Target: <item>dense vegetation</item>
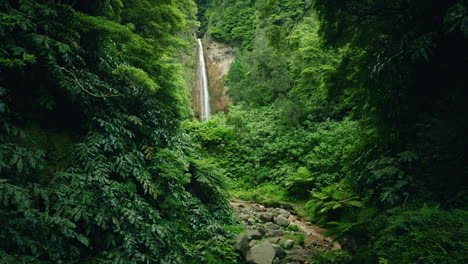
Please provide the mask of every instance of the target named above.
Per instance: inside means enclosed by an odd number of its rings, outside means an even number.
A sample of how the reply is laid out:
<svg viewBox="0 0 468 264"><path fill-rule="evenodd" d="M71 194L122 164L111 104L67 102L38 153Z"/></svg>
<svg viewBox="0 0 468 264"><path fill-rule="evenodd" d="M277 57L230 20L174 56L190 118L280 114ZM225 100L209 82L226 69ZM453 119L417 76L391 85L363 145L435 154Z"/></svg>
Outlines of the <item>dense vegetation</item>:
<svg viewBox="0 0 468 264"><path fill-rule="evenodd" d="M435 263L465 263L467 258L468 240L467 185L467 135L468 4L466 0L431 1L415 0L349 0L345 1L307 0L108 0L88 1L5 0L0 5L0 263L239 263L231 242L238 229L227 200L227 186L236 197L267 203L290 203L302 208L306 217L326 227L342 245L344 250L331 251L317 257L312 263ZM234 103L228 114L221 113L206 122L193 121L188 88L193 80L197 31L199 36L238 47L235 61L226 77Z"/></svg>
<svg viewBox="0 0 468 264"><path fill-rule="evenodd" d="M187 88L194 57L190 48L196 42L193 33L196 28L196 4L192 1L119 1L57 1L13 0L0 3L0 263L231 263L235 257L228 240L234 233L222 227L234 221L223 190L220 171L209 162L200 158L179 123L191 115Z"/></svg>
<svg viewBox="0 0 468 264"><path fill-rule="evenodd" d="M213 39L241 46L228 75L229 93L235 104L227 115L221 114L206 123L187 123L186 127L199 144L199 151L225 169L235 195L265 203L289 202L302 205L308 217L328 228L342 244L347 252L328 253L316 259L316 263L466 263L468 237L466 204L467 148L467 85L468 5L467 1L321 1L274 0L242 1L213 0L202 2L206 21L206 31ZM255 25L247 30L256 32L247 38L234 32L247 25L238 23L248 10L247 6L255 8ZM219 18L220 6L229 11Z"/></svg>

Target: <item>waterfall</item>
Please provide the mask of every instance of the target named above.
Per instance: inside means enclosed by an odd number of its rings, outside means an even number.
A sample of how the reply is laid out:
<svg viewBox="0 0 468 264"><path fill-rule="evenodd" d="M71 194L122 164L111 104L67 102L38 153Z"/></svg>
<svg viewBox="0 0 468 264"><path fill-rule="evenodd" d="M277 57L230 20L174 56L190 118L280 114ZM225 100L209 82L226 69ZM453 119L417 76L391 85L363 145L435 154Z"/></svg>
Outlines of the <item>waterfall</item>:
<svg viewBox="0 0 468 264"><path fill-rule="evenodd" d="M200 95L200 112L201 120L209 120L210 118L210 111L209 98L207 78L206 68L205 64L204 53L202 44L201 39L198 39L198 47L199 67L198 74L199 79Z"/></svg>

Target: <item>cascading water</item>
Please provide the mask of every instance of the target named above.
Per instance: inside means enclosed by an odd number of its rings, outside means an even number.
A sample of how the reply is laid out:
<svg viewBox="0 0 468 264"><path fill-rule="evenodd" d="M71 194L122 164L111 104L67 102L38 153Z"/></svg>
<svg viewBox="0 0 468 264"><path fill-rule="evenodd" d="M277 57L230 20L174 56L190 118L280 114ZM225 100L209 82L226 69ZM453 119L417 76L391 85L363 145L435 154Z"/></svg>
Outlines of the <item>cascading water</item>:
<svg viewBox="0 0 468 264"><path fill-rule="evenodd" d="M207 78L205 62L204 55L203 47L202 44L201 39L198 39L198 46L199 68L198 73L200 92L200 112L201 120L209 120L210 118L210 111L209 98Z"/></svg>

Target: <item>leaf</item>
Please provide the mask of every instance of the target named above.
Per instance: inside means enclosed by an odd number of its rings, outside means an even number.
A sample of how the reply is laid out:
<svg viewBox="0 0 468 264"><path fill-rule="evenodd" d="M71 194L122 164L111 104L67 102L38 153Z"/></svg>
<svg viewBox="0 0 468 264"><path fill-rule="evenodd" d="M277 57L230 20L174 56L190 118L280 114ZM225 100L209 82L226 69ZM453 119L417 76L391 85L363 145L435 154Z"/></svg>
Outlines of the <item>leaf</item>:
<svg viewBox="0 0 468 264"><path fill-rule="evenodd" d="M120 223L117 218L113 216L112 218L112 222L118 227L116 228L120 228Z"/></svg>
<svg viewBox="0 0 468 264"><path fill-rule="evenodd" d="M82 235L78 235L77 240L78 238L78 241L82 243L84 245L89 248L91 248L91 246L89 240L86 236Z"/></svg>
<svg viewBox="0 0 468 264"><path fill-rule="evenodd" d="M19 159L17 163L16 163L18 171L21 172L23 171L23 160L21 159Z"/></svg>
<svg viewBox="0 0 468 264"><path fill-rule="evenodd" d="M144 125L143 124L142 120L136 116L132 115L128 115L130 116L127 116L127 119L135 125L140 126Z"/></svg>
<svg viewBox="0 0 468 264"><path fill-rule="evenodd" d="M349 205L360 208L363 208L364 206L364 204L360 201L347 201L346 204Z"/></svg>

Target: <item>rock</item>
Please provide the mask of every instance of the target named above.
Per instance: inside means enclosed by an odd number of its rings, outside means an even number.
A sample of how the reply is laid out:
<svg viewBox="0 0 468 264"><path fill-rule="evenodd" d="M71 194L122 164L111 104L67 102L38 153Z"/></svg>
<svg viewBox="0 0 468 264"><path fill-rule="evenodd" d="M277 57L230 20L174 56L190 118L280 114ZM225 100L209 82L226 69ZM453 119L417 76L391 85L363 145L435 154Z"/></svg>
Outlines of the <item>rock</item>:
<svg viewBox="0 0 468 264"><path fill-rule="evenodd" d="M281 236L285 233L281 230L273 230L269 229L269 231L268 229L265 235L265 237L274 237Z"/></svg>
<svg viewBox="0 0 468 264"><path fill-rule="evenodd" d="M271 222L269 222L266 224L266 228L268 229L279 230L280 228L281 227Z"/></svg>
<svg viewBox="0 0 468 264"><path fill-rule="evenodd" d="M284 249L291 249L293 247L294 243L294 241L289 239L285 241L284 244Z"/></svg>
<svg viewBox="0 0 468 264"><path fill-rule="evenodd" d="M253 246L247 253L246 259L248 264L272 264L273 260L275 256L275 251L272 246L268 241L264 241L264 242L258 245Z"/></svg>
<svg viewBox="0 0 468 264"><path fill-rule="evenodd" d="M266 231L264 227L263 229L263 226L257 226L258 231L263 235L261 236L265 235Z"/></svg>
<svg viewBox="0 0 468 264"><path fill-rule="evenodd" d="M262 234L257 230L249 230L248 235L250 240L251 239L260 239L262 238Z"/></svg>
<svg viewBox="0 0 468 264"><path fill-rule="evenodd" d="M250 248L253 247L257 242L257 240L252 240L249 242L249 246Z"/></svg>
<svg viewBox="0 0 468 264"><path fill-rule="evenodd" d="M275 251L275 255L279 258L281 259L285 257L286 255L286 253L282 247L278 245L273 245L273 247Z"/></svg>
<svg viewBox="0 0 468 264"><path fill-rule="evenodd" d="M274 261L273 259L273 264L280 264L280 259L277 257L275 257Z"/></svg>
<svg viewBox="0 0 468 264"><path fill-rule="evenodd" d="M247 235L245 234L241 234L236 238L236 242L234 246L235 250L245 256L250 247L249 246L249 239Z"/></svg>
<svg viewBox="0 0 468 264"><path fill-rule="evenodd" d="M278 244L281 239L280 237L270 237L266 239L268 240L268 241L273 244Z"/></svg>
<svg viewBox="0 0 468 264"><path fill-rule="evenodd" d="M255 220L252 218L248 218L247 220L247 224L250 225L254 225L255 224Z"/></svg>
<svg viewBox="0 0 468 264"><path fill-rule="evenodd" d="M265 207L260 205L256 205L256 207L254 209L255 211L260 212L265 212L266 211Z"/></svg>
<svg viewBox="0 0 468 264"><path fill-rule="evenodd" d="M297 264L303 263L312 257L314 253L312 252L314 251L310 251L303 249L299 249L295 250L288 252L287 256L286 256L284 261L291 263L299 263Z"/></svg>
<svg viewBox="0 0 468 264"><path fill-rule="evenodd" d="M261 219L266 222L268 222L272 221L273 217L273 214L268 212L267 212L260 214L260 219Z"/></svg>
<svg viewBox="0 0 468 264"><path fill-rule="evenodd" d="M275 222L280 226L285 227L289 226L290 222L289 220L282 215L280 215L276 218Z"/></svg>
<svg viewBox="0 0 468 264"><path fill-rule="evenodd" d="M243 220L247 220L250 216L250 215L245 213L241 213L239 216L239 218L241 218Z"/></svg>
<svg viewBox="0 0 468 264"><path fill-rule="evenodd" d="M267 207L266 212L269 212L271 213L275 210L273 208L268 208Z"/></svg>
<svg viewBox="0 0 468 264"><path fill-rule="evenodd" d="M284 209L280 209L279 211L280 215L284 216L286 219L289 218L290 214L291 216L290 212Z"/></svg>

